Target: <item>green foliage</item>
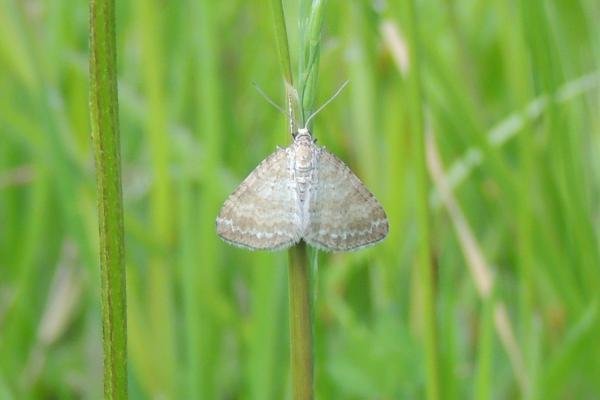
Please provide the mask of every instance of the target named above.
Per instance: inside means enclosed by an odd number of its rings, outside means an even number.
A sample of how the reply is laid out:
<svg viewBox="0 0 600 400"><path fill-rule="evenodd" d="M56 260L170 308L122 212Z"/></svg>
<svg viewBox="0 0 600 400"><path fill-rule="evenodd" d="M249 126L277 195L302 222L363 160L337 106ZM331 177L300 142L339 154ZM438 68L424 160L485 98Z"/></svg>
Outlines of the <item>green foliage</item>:
<svg viewBox="0 0 600 400"><path fill-rule="evenodd" d="M390 236L378 247L351 254L319 254L315 316L315 388L317 399L425 398L428 386L424 327L434 308L440 395L444 398L593 398L600 390L598 294L600 290L600 117L599 113L600 7L596 0L441 1L416 1L420 44L424 130L433 132L458 205L494 279L494 288L484 300L467 259L463 239L434 185L429 201L433 309L423 304L417 255L421 240L416 217L425 200L416 194L416 133L412 127L415 106L402 56L409 32L407 2L329 2L315 15L304 1L285 1L292 72L299 75L310 58L319 57L311 89L302 98L307 110L323 102L345 79L351 79L347 90L313 120L315 137L347 162L382 201L390 217ZM218 398L282 399L290 393L285 253L251 253L222 244L214 234L214 218L224 197L276 146L290 143L287 121L256 94L252 81L284 104L284 92L269 2L140 2L117 2L117 44L128 302L129 398ZM88 9L86 3L0 0L0 398L102 398L101 296L95 180L88 105ZM505 305L519 355L510 354L497 322L497 304ZM311 25L298 25L313 16L324 22L319 42Z"/></svg>

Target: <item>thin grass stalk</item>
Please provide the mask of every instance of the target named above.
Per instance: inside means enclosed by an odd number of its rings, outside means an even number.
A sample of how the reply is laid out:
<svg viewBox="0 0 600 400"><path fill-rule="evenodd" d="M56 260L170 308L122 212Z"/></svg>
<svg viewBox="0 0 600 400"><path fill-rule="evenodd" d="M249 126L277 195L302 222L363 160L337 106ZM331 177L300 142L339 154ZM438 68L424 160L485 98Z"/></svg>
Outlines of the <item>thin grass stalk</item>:
<svg viewBox="0 0 600 400"><path fill-rule="evenodd" d="M311 282L309 261L306 244L302 242L290 249L288 253L289 261L288 279L289 283L290 354L293 397L296 400L309 400L314 398L313 371L313 336L311 306ZM307 79L301 80L298 92L294 88L286 26L282 0L271 0L273 23L275 30L277 53L286 88L286 94L290 123L290 129L293 134L296 128L295 111L299 109L303 124L305 111L301 100L307 84ZM304 19L300 24L307 23L313 15L312 11L308 20ZM314 90L316 79L311 81L312 85L309 90ZM314 38L314 31L311 27L309 36ZM300 70L306 70L306 66L302 62ZM306 45L301 43L301 49L308 49ZM305 3L301 7L306 7Z"/></svg>
<svg viewBox="0 0 600 400"><path fill-rule="evenodd" d="M289 290L291 361L293 396L293 400L309 400L314 398L313 371L313 348L310 285L310 273L307 249L303 241L289 250Z"/></svg>
<svg viewBox="0 0 600 400"><path fill-rule="evenodd" d="M420 41L418 31L418 22L415 0L407 0L407 27L411 66L410 70L409 85L412 109L412 117L411 121L415 142L416 195L417 199L417 222L419 242L418 251L418 278L420 282L421 298L424 313L422 330L424 338L427 398L431 400L440 399L440 359L438 345L434 284L430 250L430 219L428 203L429 193L429 184L426 160L425 133L424 129L422 104L423 100L420 63Z"/></svg>
<svg viewBox="0 0 600 400"><path fill-rule="evenodd" d="M90 0L90 102L92 137L95 152L97 185L100 246L102 315L103 325L104 379L104 397L108 399L127 399L127 346L126 301L126 279L124 259L124 239L118 116L117 79L116 66L115 9L113 0Z"/></svg>
<svg viewBox="0 0 600 400"><path fill-rule="evenodd" d="M310 129L306 122L315 107L321 44L321 36L326 0L301 0L300 5L301 10L299 23L300 29L300 51L298 76L300 80L297 84L299 95L299 111L301 119L301 125ZM302 355L304 363L303 370L305 375L304 382L297 382L296 395L298 399L312 399L314 395L314 346L313 342L314 328L314 313L313 306L316 295L317 264L316 249L311 269L306 245L302 243L296 250L297 256L302 257L302 263L298 263L298 266L302 265L302 271L297 266L295 273L301 274L302 286L298 296L306 296L306 298L301 298L302 312L308 312L307 317L302 321L296 321L303 324L297 328L303 333L305 343L299 343L299 349L304 348ZM290 253L291 260L295 256ZM304 386L298 390L299 384ZM294 292L299 292L297 287ZM303 378L299 375L298 380Z"/></svg>

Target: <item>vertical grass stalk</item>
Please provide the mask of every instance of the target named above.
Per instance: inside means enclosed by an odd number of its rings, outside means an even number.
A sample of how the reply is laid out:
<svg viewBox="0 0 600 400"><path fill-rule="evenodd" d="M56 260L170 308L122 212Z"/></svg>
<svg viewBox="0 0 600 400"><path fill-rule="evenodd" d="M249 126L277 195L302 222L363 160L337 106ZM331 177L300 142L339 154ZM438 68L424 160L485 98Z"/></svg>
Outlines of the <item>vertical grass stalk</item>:
<svg viewBox="0 0 600 400"><path fill-rule="evenodd" d="M285 19L281 0L272 0L271 5L278 57L286 87L286 96L290 121L290 129L294 134L296 123L296 110L301 117L301 124L304 125L307 114L312 108L316 86L322 20L323 0L305 0L301 2L300 30L299 85L297 91L294 87ZM292 376L293 396L294 400L303 400L314 399L313 371L313 321L311 309L311 281L309 261L306 244L302 242L289 250L289 285L291 370Z"/></svg>
<svg viewBox="0 0 600 400"><path fill-rule="evenodd" d="M90 0L90 111L92 134L96 163L100 249L102 314L103 325L104 375L104 398L109 399L127 399L126 300L123 217L119 144L115 24L115 9L113 0Z"/></svg>
<svg viewBox="0 0 600 400"><path fill-rule="evenodd" d="M414 133L415 147L416 186L417 200L417 223L419 234L418 260L419 278L422 295L424 346L426 357L426 383L427 399L434 400L440 398L440 372L439 357L433 275L430 253L430 219L428 203L429 192L429 185L426 161L425 134L424 128L422 102L423 102L420 63L420 46L417 15L415 0L407 0L407 29L409 41L411 63L409 85L411 101L412 127Z"/></svg>
<svg viewBox="0 0 600 400"><path fill-rule="evenodd" d="M293 400L306 400L313 399L313 348L310 288L310 274L309 263L306 245L303 241L289 250L289 296L291 360L293 395Z"/></svg>

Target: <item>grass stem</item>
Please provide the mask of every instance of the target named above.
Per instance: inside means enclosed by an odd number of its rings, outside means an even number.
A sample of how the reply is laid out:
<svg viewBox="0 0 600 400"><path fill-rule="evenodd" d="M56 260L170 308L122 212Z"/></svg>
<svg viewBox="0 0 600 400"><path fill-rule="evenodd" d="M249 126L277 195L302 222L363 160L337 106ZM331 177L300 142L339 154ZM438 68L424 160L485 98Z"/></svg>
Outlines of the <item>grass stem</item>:
<svg viewBox="0 0 600 400"><path fill-rule="evenodd" d="M306 244L302 242L289 250L289 288L291 369L293 386L293 399L298 400L306 400L313 399L314 394L313 375L313 353L311 300L311 284L308 254ZM316 84L316 71L313 75L314 79L307 79L303 72L318 69L318 57L319 41L312 41L310 46L305 42L315 38L320 38L320 26L322 22L322 7L323 1L313 1L310 14L303 13L300 23L301 29L301 38L300 85L297 91L294 87L286 26L282 0L272 0L271 4L276 40L277 52L286 88L286 96L289 114L291 132L295 133L296 119L296 110L301 117L303 124L306 110L313 106L305 101L303 95L309 86L310 98L314 100L314 91ZM307 9L308 1L301 5L301 9ZM310 35L306 35L305 26L309 26Z"/></svg>
<svg viewBox="0 0 600 400"><path fill-rule="evenodd" d="M290 324L291 363L293 386L293 400L308 400L313 399L313 352L312 325L310 301L310 275L309 262L305 242L300 243L289 250L289 290Z"/></svg>
<svg viewBox="0 0 600 400"><path fill-rule="evenodd" d="M92 134L96 163L100 249L101 285L104 363L104 397L108 399L127 399L127 350L126 299L123 216L120 162L116 61L115 18L114 0L90 0L90 101Z"/></svg>

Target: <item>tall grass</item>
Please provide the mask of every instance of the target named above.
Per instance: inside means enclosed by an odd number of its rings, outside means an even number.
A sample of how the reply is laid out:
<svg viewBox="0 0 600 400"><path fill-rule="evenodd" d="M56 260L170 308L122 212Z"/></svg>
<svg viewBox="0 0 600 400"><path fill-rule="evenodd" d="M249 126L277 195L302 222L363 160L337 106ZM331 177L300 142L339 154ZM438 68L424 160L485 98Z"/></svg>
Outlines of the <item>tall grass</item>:
<svg viewBox="0 0 600 400"><path fill-rule="evenodd" d="M598 357L600 272L598 205L600 197L599 114L600 6L593 0L460 2L417 1L420 65L411 55L409 2L327 2L291 0L283 2L289 37L290 68L297 89L309 64L319 65L296 112L298 121L348 78L348 89L314 119L311 129L320 143L345 160L384 204L390 220L390 236L378 247L351 254L316 254L319 270L314 281L314 390L316 398L424 398L437 390L440 398L593 398L600 390ZM174 397L276 399L291 397L286 253L245 252L223 244L215 237L214 220L220 203L249 172L276 147L290 144L288 121L257 96L252 81L272 95L283 92L280 60L275 45L270 2L196 2L188 4L152 1L118 2L115 9L126 248L129 398ZM102 398L102 323L96 192L88 104L88 13L86 5L59 0L51 2L0 0L0 317L0 398ZM436 181L428 183L430 199L425 199L421 131L435 135L443 181L450 187L458 212L450 212ZM492 284L486 293L473 270L473 248L485 262ZM428 213L431 269L425 269L422 228ZM421 74L421 101L413 95L414 67ZM426 129L414 129L418 105L422 105ZM473 246L465 246L465 225Z"/></svg>

